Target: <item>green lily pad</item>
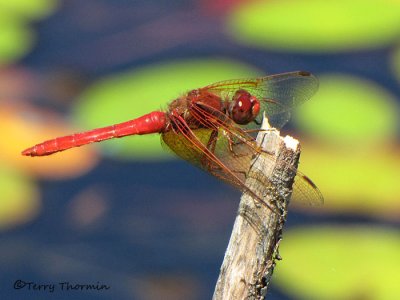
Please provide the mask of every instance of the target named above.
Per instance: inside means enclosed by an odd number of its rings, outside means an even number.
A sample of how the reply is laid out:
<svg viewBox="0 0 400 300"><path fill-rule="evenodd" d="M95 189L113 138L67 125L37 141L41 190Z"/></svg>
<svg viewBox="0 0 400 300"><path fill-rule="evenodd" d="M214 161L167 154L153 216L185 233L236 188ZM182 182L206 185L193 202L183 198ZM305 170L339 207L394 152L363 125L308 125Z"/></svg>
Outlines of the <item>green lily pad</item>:
<svg viewBox="0 0 400 300"><path fill-rule="evenodd" d="M358 148L354 147L342 148L335 146L325 147L319 144L310 144L307 140L301 143L302 151L300 162L301 171L311 177L319 187L325 198L324 206L315 208L319 211L328 211L343 214L347 213L368 215L374 218L386 218L398 220L400 212L398 208L399 204L400 187L398 183L399 179L400 160L397 149L384 144L379 147L370 147ZM310 210L311 209L303 206L298 208Z"/></svg>
<svg viewBox="0 0 400 300"><path fill-rule="evenodd" d="M6 167L2 161L0 169L0 188L1 192L0 211L0 229L4 229L17 225L15 224L26 223L36 216L39 210L40 204L38 200L38 191L36 185L31 180L20 173L13 168Z"/></svg>
<svg viewBox="0 0 400 300"><path fill-rule="evenodd" d="M114 75L100 80L87 89L81 96L74 110L74 117L79 123L79 127L87 129L105 126L130 120L155 110L167 109L169 102L184 94L191 89L198 88L212 83L216 81L261 75L257 70L247 65L234 61L223 59L200 59L196 60L177 61L144 67L127 73ZM127 137L119 140L113 140L102 142L109 152L115 156L139 158L165 157L165 152L160 145L159 135L155 135Z"/></svg>
<svg viewBox="0 0 400 300"><path fill-rule="evenodd" d="M24 56L32 49L35 38L34 32L29 28L28 23L29 21L43 18L55 10L59 1L53 0L16 0L14 1L0 0L0 66L3 65L12 63Z"/></svg>
<svg viewBox="0 0 400 300"><path fill-rule="evenodd" d="M399 108L394 97L381 87L375 83L367 80L346 75L333 74L331 75L320 76L320 88L318 92L311 101L299 108L296 112L296 116L295 121L300 128L312 136L335 145L350 145L357 144L374 143L378 144L379 141L389 141L395 137L399 112Z"/></svg>
<svg viewBox="0 0 400 300"><path fill-rule="evenodd" d="M33 32L26 26L22 23L10 20L6 21L4 19L0 21L0 66L2 65L11 63L19 59L28 53L31 49L33 45L35 37Z"/></svg>
<svg viewBox="0 0 400 300"><path fill-rule="evenodd" d="M400 293L400 286L398 282L398 275L400 271L400 235L397 231L384 228L353 226L340 227L336 226L324 226L316 228L303 228L290 230L284 233L284 238L281 244L280 253L283 258L277 265L272 282L286 293L294 296L298 299L318 300L347 299L372 299L389 300L396 299Z"/></svg>
<svg viewBox="0 0 400 300"><path fill-rule="evenodd" d="M315 180L325 197L325 205L320 209L325 210L364 214L383 217L396 218L399 190L397 173L400 166L400 161L395 147L398 124L399 107L394 97L376 83L367 80L346 75L333 74L320 76L320 90L311 100L296 111L295 121L300 129L309 135L302 142L301 170Z"/></svg>
<svg viewBox="0 0 400 300"><path fill-rule="evenodd" d="M325 52L340 51L384 46L394 41L398 38L400 27L400 1L362 0L347 1L343 0L330 1L316 0L284 0L282 1L250 1L238 7L233 11L228 20L227 28L233 37L242 43L264 48L272 48L306 52L319 51Z"/></svg>
<svg viewBox="0 0 400 300"><path fill-rule="evenodd" d="M54 11L58 7L59 1L57 0L15 0L11 1L7 0L0 0L0 17L2 14L1 12L9 16L11 15L15 17L22 17L37 20L35 19L40 19L48 15Z"/></svg>

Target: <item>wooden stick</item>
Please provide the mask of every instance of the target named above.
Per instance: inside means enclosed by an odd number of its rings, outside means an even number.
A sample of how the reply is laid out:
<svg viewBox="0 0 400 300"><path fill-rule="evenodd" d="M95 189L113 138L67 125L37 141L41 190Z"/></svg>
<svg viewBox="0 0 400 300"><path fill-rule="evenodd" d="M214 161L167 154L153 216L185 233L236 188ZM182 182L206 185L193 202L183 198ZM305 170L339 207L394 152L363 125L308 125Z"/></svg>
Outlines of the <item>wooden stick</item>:
<svg viewBox="0 0 400 300"><path fill-rule="evenodd" d="M282 231L287 215L287 209L291 195L293 182L295 177L300 154L300 146L298 141L288 136L282 138L277 130L269 126L268 122L265 117L261 128L266 130L259 133L256 140L265 152L255 158L249 171L246 185L262 197L262 199L278 209L279 213L273 212L264 205L260 204L246 193L242 195L238 212L213 296L213 300L264 299L268 288L275 265L275 261L281 259L278 252L279 244L282 238Z"/></svg>

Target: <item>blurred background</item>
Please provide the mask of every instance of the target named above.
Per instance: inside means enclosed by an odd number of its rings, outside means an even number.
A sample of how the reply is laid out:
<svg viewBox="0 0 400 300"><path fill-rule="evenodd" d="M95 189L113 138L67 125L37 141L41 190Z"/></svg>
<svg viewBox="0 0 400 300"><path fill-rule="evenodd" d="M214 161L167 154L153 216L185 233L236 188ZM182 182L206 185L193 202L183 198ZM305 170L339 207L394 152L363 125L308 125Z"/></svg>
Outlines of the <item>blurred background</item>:
<svg viewBox="0 0 400 300"><path fill-rule="evenodd" d="M314 180L325 196L325 205L314 208L292 204L281 245L282 261L277 264L268 300L309 299L398 299L400 266L399 104L400 96L400 2L396 0L296 0L268 1L190 0L85 0L0 0L0 296L4 299L211 299L238 206L240 193L162 150L158 135L131 137L75 149L49 157L37 158L21 157L20 150L49 138L129 120L151 111L166 108L169 101L189 90L220 80L248 77L298 70L310 71L320 79L320 89L316 96L299 109L284 131L300 139L302 146L300 169ZM106 284L110 290L88 291L36 290L27 286L18 290L13 287L17 279L38 284Z"/></svg>

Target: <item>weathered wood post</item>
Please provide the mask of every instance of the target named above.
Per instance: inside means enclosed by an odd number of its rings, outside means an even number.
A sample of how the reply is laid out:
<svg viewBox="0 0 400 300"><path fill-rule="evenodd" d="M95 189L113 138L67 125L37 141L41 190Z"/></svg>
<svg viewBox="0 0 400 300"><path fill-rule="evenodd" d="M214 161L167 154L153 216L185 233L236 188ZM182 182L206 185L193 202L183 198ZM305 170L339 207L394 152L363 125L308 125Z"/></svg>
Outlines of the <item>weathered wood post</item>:
<svg viewBox="0 0 400 300"><path fill-rule="evenodd" d="M278 249L282 234L282 230L286 220L288 204L292 193L292 187L296 173L300 154L300 147L299 142L289 136L281 137L279 131L270 127L265 118L262 127L266 131L260 131L257 137L257 142L267 154L260 154L254 160L247 176L246 185L255 191L258 195L262 195L264 200L276 207L279 213L272 211L252 198L246 193L242 195L237 215L213 296L213 300L261 299L265 299L267 291L275 265L275 261L279 259Z"/></svg>

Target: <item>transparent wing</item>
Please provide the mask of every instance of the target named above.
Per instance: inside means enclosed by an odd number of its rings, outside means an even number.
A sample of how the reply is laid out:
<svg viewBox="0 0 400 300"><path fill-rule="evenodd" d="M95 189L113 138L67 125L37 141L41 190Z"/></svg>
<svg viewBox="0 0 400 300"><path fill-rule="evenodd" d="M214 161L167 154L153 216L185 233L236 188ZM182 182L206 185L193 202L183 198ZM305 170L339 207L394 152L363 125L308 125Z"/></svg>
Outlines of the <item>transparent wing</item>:
<svg viewBox="0 0 400 300"><path fill-rule="evenodd" d="M210 173L216 177L242 190L241 186L245 178L245 168L250 166L251 155L246 155L239 159L231 159L230 155L225 155L227 147L227 140L221 136L218 137L215 142L211 151L216 158L218 158L218 162L208 156L201 147L194 146L192 141L188 139L182 134L177 134L171 131L169 132L163 133L161 137L163 145L165 145L181 158L202 169ZM203 128L201 129L195 129L191 131L203 145L207 149L207 145L212 137L212 130Z"/></svg>
<svg viewBox="0 0 400 300"><path fill-rule="evenodd" d="M191 129L187 127L183 119L174 121L178 132L170 131L162 134L162 142L180 157L213 175L245 192L250 192L245 183L246 177L253 157L261 152L254 139L228 117L224 114L209 107L200 105L194 106L191 115L198 119L205 128ZM297 202L315 205L323 203L323 198L317 187L308 177L301 173L297 172L294 188L294 197ZM250 191L259 201L265 203L261 198L252 191ZM263 154L270 158L273 164L274 158L266 153Z"/></svg>
<svg viewBox="0 0 400 300"><path fill-rule="evenodd" d="M305 175L299 171L297 171L293 187L292 200L300 204L310 206L318 206L323 205L324 201L324 197L316 185L312 181L312 180Z"/></svg>
<svg viewBox="0 0 400 300"><path fill-rule="evenodd" d="M204 128L198 129L191 129L185 126L187 124L174 120L178 132L169 131L162 134L162 143L172 150L175 154L220 179L253 196L259 203L264 205L275 212L276 210L273 206L266 202L258 195L246 186L244 181L245 173L236 171L236 167L241 170L245 166L249 167L250 163L246 161L252 156L245 156L246 162L242 162L240 159L232 160L226 160L224 156L218 155L222 152L225 152L226 146L224 145L227 140L217 138L218 131Z"/></svg>

